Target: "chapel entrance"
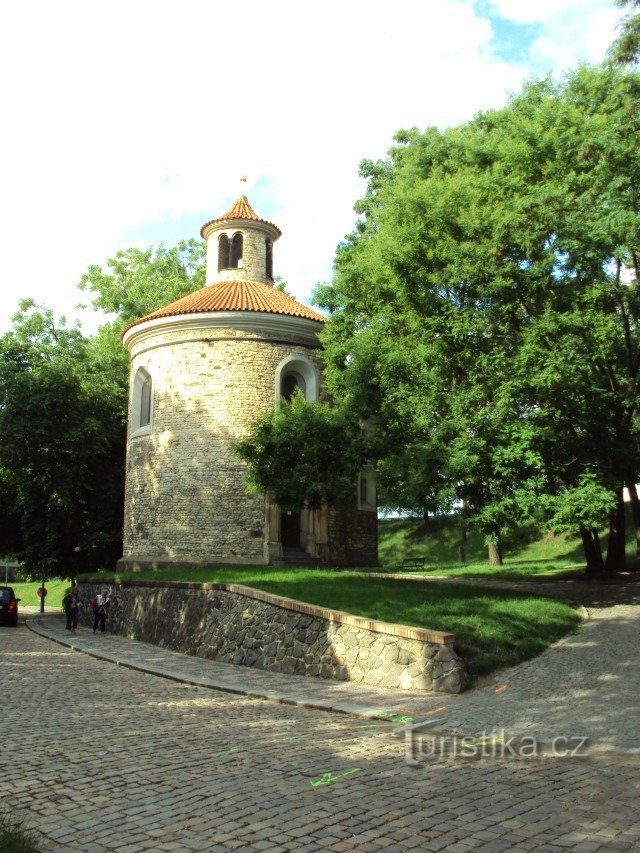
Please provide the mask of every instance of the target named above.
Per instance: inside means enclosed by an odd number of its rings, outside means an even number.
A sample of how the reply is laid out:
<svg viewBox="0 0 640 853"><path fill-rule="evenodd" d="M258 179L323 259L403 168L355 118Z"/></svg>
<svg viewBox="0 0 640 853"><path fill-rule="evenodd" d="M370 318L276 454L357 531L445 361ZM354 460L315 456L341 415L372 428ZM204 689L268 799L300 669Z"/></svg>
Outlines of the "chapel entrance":
<svg viewBox="0 0 640 853"><path fill-rule="evenodd" d="M288 513L283 511L281 514L281 542L283 549L288 548L301 548L301 537L300 512L292 512Z"/></svg>

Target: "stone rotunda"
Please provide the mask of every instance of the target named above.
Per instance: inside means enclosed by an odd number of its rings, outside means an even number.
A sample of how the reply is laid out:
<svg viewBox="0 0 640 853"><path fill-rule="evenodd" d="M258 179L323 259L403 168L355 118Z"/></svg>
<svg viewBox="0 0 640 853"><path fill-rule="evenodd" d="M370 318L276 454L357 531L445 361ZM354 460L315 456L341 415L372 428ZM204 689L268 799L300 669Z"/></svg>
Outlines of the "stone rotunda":
<svg viewBox="0 0 640 853"><path fill-rule="evenodd" d="M246 468L232 449L258 414L273 408L299 388L308 400L318 400L324 395L317 336L326 318L273 287L273 245L282 234L275 224L260 219L243 195L224 215L205 224L200 231L207 244L206 286L132 323L123 334L123 343L131 357L123 556L118 565L124 569L165 565L268 564L284 560L293 563L316 560L325 564L370 565L377 564L377 521L375 489L372 473L364 471L355 485L350 506L285 513L270 504L267 497L246 492Z"/></svg>

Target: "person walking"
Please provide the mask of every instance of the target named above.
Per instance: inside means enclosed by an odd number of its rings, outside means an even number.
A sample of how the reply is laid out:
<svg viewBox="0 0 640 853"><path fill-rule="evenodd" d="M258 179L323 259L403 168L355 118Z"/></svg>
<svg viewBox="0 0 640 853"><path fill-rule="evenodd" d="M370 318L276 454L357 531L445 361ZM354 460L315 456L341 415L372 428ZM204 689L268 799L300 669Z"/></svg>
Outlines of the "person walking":
<svg viewBox="0 0 640 853"><path fill-rule="evenodd" d="M92 600L93 611L94 615L93 632L95 635L99 625L101 634L105 634L106 621L111 603L109 595L109 590L105 587Z"/></svg>
<svg viewBox="0 0 640 853"><path fill-rule="evenodd" d="M80 604L79 599L79 590L77 586L74 586L65 597L63 602L66 618L66 630L69 630L72 634L76 633L78 622L78 616Z"/></svg>

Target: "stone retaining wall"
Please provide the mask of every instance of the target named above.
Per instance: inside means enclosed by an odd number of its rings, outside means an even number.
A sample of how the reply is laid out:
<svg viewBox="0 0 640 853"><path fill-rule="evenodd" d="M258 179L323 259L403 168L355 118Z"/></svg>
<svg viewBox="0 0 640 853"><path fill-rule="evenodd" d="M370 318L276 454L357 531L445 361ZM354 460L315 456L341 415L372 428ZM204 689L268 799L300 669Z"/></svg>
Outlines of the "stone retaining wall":
<svg viewBox="0 0 640 853"><path fill-rule="evenodd" d="M372 620L314 606L239 585L126 581L110 585L112 604L107 630L125 636L196 656L278 672L344 680L381 687L455 693L463 689L467 681L463 663L453 649L454 635ZM81 585L81 620L87 625L92 617L87 605L101 584L86 582Z"/></svg>

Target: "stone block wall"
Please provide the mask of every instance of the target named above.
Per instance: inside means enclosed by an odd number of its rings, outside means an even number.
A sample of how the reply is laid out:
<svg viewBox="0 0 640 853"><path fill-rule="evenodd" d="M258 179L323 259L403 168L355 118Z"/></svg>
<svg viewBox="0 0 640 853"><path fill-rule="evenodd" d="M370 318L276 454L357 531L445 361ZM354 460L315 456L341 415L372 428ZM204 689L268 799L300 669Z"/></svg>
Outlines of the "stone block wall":
<svg viewBox="0 0 640 853"><path fill-rule="evenodd" d="M376 566L378 562L377 544L378 540L378 526L377 513L359 510L356 506L342 506L338 508L329 508L328 513L329 536L327 545L322 548L321 554L323 561L330 564L343 566L354 565L361 565Z"/></svg>
<svg viewBox="0 0 640 853"><path fill-rule="evenodd" d="M298 353L313 361L320 376L321 367L315 349L295 341L285 342L240 329L164 331L134 346L132 354L132 377L141 366L151 375L153 383L153 415L151 435L129 436L125 488L124 558L141 560L220 561L239 563L264 563L265 505L263 496L246 493L246 469L231 448L246 432L250 423L261 413L274 407L276 366L286 357Z"/></svg>
<svg viewBox="0 0 640 853"><path fill-rule="evenodd" d="M321 677L389 688L455 693L463 689L467 680L463 663L453 649L454 635L376 621L318 607L238 585L128 581L111 585L112 607L108 624L109 631L192 655L277 672ZM102 584L85 582L80 585L82 603L86 605ZM80 610L86 625L92 619L87 606Z"/></svg>

